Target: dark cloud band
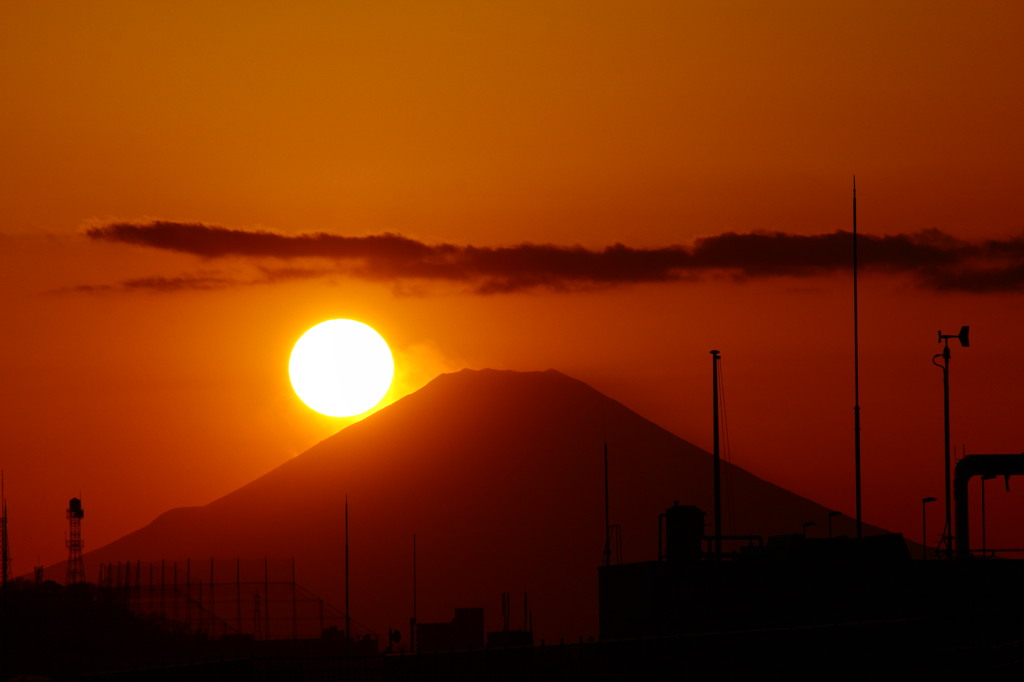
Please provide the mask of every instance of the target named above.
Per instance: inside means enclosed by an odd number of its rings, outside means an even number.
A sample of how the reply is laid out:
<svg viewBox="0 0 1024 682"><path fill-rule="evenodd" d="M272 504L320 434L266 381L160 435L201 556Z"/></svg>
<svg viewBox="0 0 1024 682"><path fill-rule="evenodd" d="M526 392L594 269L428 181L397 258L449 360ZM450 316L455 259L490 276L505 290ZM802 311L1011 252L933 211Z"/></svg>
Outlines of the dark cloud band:
<svg viewBox="0 0 1024 682"><path fill-rule="evenodd" d="M392 233L355 237L323 233L288 235L264 231L245 231L201 224L159 221L143 224L121 222L90 228L86 233L89 238L185 253L208 259L236 257L254 261L312 259L329 262L330 268L263 268L266 281L281 281L331 272L373 280L399 282L413 280L466 284L479 293L488 294L541 289L560 290L694 279L714 270L742 278L774 276L810 276L851 268L852 234L844 231L815 235L794 235L777 232L729 233L698 239L693 245L643 249L618 244L601 249L530 243L501 247L425 243ZM860 262L864 268L915 275L923 286L937 290L984 291L1019 291L1024 289L1024 237L970 243L935 230L909 234L880 236L860 235L858 245ZM154 289L171 291L189 287L188 280L153 279ZM198 278L196 288L217 288L233 284L231 279ZM145 288L145 280L132 282L132 288Z"/></svg>

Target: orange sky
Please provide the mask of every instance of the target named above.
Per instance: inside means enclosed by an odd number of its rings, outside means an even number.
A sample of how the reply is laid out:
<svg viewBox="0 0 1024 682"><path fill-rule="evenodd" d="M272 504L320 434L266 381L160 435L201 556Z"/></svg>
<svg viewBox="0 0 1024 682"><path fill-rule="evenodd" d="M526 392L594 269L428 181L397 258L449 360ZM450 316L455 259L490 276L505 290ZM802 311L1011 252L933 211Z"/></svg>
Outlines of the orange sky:
<svg viewBox="0 0 1024 682"><path fill-rule="evenodd" d="M1018 48L1024 9L1010 2L770 2L263 3L14 2L0 4L0 266L3 468L6 472L15 572L62 559L66 499L82 494L86 549L107 543L175 506L204 504L280 464L348 423L313 414L292 395L285 373L290 346L305 329L324 319L349 316L372 325L392 343L398 366L392 401L442 372L463 368L558 369L594 386L697 445L710 447L709 348L722 349L733 461L759 475L852 515L852 353L849 270L735 279L735 270L710 268L668 281L529 287L509 293L476 294L473 280L436 281L415 276L367 277L319 258L209 257L86 237L87 228L161 220L295 236L316 232L356 237L391 232L427 245L511 247L527 242L600 250L617 242L637 250L683 245L730 232L823 235L850 228L850 176L858 174L860 231L866 235L913 235L932 228L970 244L1021 238L1023 61ZM919 537L920 497L941 494L941 373L930 364L937 332L972 325L973 348L953 351L954 442L973 452L1019 452L1018 410L1024 396L1020 283L979 292L947 287L951 269L926 282L916 269L865 271L861 294L865 520ZM993 520L999 544L1024 547L1024 529ZM138 281L192 283L179 289L123 286ZM1013 495L991 495L993 519ZM307 268L304 277L280 276L280 268Z"/></svg>

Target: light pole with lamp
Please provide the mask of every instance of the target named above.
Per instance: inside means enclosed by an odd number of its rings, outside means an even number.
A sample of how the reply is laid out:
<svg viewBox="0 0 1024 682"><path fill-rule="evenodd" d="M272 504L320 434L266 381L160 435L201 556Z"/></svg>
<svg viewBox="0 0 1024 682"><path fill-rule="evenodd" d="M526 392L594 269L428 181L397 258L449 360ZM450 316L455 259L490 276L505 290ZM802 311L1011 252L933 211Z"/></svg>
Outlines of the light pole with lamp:
<svg viewBox="0 0 1024 682"><path fill-rule="evenodd" d="M945 344L942 353L933 356L932 363L943 370L944 424L944 470L945 492L945 528L941 544L943 545L948 557L952 558L952 535L951 488L950 433L949 400L949 366L950 354L948 342L952 337L958 340L963 348L969 347L969 326L962 326L958 334L952 335L943 335L940 329L938 333L938 342ZM935 361L941 358L942 364Z"/></svg>

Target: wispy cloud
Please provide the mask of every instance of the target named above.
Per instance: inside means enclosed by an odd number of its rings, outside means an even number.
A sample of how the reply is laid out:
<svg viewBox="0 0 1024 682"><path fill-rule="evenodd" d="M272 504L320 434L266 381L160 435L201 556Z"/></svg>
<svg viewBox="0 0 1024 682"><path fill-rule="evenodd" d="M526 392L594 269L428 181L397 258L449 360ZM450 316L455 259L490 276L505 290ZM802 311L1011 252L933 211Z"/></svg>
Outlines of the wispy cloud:
<svg viewBox="0 0 1024 682"><path fill-rule="evenodd" d="M184 275L175 277L152 277L131 279L123 281L115 285L80 285L73 287L73 291L86 292L99 292L120 290L124 291L141 290L165 292L170 292L190 290L213 290L237 285L239 281L226 277L203 275Z"/></svg>
<svg viewBox="0 0 1024 682"><path fill-rule="evenodd" d="M339 274L376 281L462 284L483 295L534 290L570 290L698 279L713 272L740 278L818 275L851 268L852 234L842 231L816 235L795 235L778 232L726 233L696 240L692 246L673 245L660 248L637 248L616 244L602 249L530 243L501 247L425 243L393 233L355 237L324 233L288 235L266 231L246 231L202 224L159 221L142 224L117 222L87 229L88 238L190 254L205 259L242 258L259 265L261 275L255 279L243 280L213 276L139 279L113 286L117 288L168 291L218 288L242 284L269 283ZM858 242L860 263L867 269L913 275L924 288L973 292L1024 291L1024 237L970 243L936 230L881 236L861 235ZM269 267L266 261L301 261L321 261L316 267Z"/></svg>

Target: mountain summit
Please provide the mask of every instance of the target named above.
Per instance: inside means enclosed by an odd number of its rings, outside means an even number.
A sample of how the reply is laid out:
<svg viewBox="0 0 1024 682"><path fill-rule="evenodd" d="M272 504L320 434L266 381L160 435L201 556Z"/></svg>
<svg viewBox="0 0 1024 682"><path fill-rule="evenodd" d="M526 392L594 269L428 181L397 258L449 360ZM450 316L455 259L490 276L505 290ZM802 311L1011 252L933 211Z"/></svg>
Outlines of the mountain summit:
<svg viewBox="0 0 1024 682"><path fill-rule="evenodd" d="M531 372L466 370L437 377L425 387L331 437L251 483L207 505L169 511L141 529L85 555L90 578L101 562L201 561L295 557L298 582L339 606L344 603L344 504L349 499L351 612L355 622L383 636L389 627L405 629L412 612L412 536L416 533L418 552L418 621L448 621L455 607L486 607L488 630L500 627L501 592L528 593L538 639L597 635L597 569L604 551L603 447L608 446L611 523L620 526L622 561L655 559L658 543L658 516L675 501L712 509L712 456L584 384L554 370ZM803 521L826 519L827 509L725 463L725 533L767 536L800 531Z"/></svg>

